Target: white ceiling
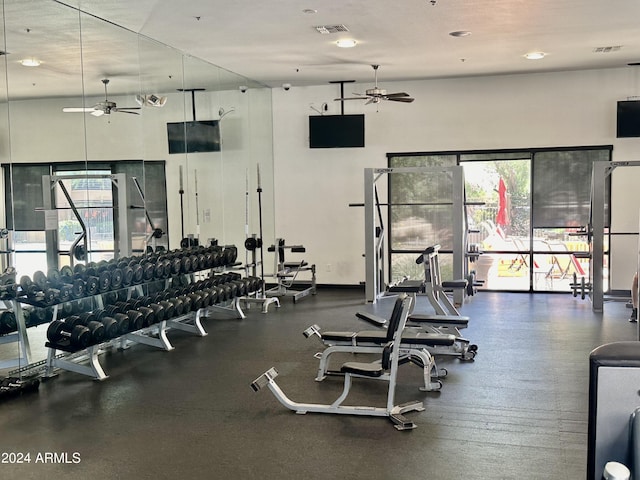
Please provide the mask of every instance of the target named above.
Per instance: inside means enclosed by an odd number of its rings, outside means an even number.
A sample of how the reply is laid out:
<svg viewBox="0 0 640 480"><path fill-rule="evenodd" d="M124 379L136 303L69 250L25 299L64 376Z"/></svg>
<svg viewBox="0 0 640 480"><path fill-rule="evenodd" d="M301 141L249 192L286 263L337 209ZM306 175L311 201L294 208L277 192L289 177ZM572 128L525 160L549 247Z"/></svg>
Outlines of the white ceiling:
<svg viewBox="0 0 640 480"><path fill-rule="evenodd" d="M246 77L274 87L287 83L297 86L324 84L329 81L344 80L373 83L372 64L380 64L379 81L403 80L621 67L640 69L626 64L640 61L640 0L431 0L280 0L264 1L230 0L71 0L64 2L113 23L120 25ZM18 13L22 9L32 8L44 0L4 0L15 8L4 13L8 19L20 17L20 22L7 28L7 51L30 35L16 38L20 29L46 30L55 38L65 28L39 8L30 14ZM101 59L94 75L126 76L136 59L111 54L111 39L91 45L93 58ZM71 76L74 64L65 66L65 55L60 54L47 63L52 77ZM320 25L345 25L349 32L320 35L314 27ZM355 48L341 49L334 44L340 38L354 38L358 43ZM543 50L548 56L536 61L524 59L524 53ZM472 35L456 38L448 33L462 30L470 31ZM602 47L620 47L605 53L594 51ZM317 13L304 13L310 8Z"/></svg>

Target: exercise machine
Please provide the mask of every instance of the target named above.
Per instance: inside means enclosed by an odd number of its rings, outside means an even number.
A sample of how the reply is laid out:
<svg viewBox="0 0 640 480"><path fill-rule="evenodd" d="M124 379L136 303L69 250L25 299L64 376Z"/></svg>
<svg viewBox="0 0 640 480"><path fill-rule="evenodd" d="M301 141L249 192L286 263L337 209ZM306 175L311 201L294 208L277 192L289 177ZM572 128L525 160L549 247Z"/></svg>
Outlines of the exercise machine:
<svg viewBox="0 0 640 480"><path fill-rule="evenodd" d="M293 253L306 253L305 247L301 245L286 245L285 239L277 239L275 244L268 247L268 252L275 252L275 277L277 281L277 285L265 291L268 297L279 297L288 296L292 297L294 303L307 296L316 294L316 268L315 264L309 265L305 260L295 261L286 261L285 256L285 251L289 250ZM310 272L311 279L302 280L298 277Z"/></svg>
<svg viewBox="0 0 640 480"><path fill-rule="evenodd" d="M316 381L322 381L329 375L341 374L341 372L329 368L331 354L342 353L359 354L366 353L381 354L386 344L392 341L401 315L401 303L397 301L391 315L386 324L386 330L367 330L355 332L321 332L319 325L312 325L303 332L306 337L317 336L327 348L322 352L317 353L315 357L320 359ZM426 391L439 391L442 387L442 382L438 379L445 377L447 373L446 369L438 369L433 355L429 352L429 348L449 347L454 344L456 338L452 335L440 334L429 334L410 329L406 329L402 332L399 363L413 363L423 369L424 385L419 390Z"/></svg>
<svg viewBox="0 0 640 480"><path fill-rule="evenodd" d="M375 303L386 295L387 275L385 271L384 261L386 253L385 246L386 233L377 184L380 178L395 174L420 174L426 177L442 176L451 187L450 198L447 202L428 202L404 204L394 204L400 206L437 206L448 207L451 215L453 258L453 278L466 278L468 269L468 256L466 252L468 241L468 231L466 226L464 182L463 166L452 166L450 167L411 167L389 168L365 168L364 173L365 245L365 260L366 264L365 279L365 294L367 303ZM454 304L462 305L464 298L464 290L458 288L454 293ZM473 252L474 256L478 256L478 252ZM360 206L358 203L350 206Z"/></svg>
<svg viewBox="0 0 640 480"><path fill-rule="evenodd" d="M449 315L460 317L461 315L457 308L447 294L447 291L454 291L463 290L468 294L473 294L473 278L447 281L442 281L441 277L439 261L439 256L440 245L433 245L426 248L421 255L419 255L415 263L424 265L424 280L413 280L407 279L395 285L389 287L389 293L395 293L402 292L411 294L415 297L419 293L426 294L437 315L444 316Z"/></svg>
<svg viewBox="0 0 640 480"><path fill-rule="evenodd" d="M409 311L411 307L412 298L404 295L395 300L399 303L400 317L392 341L384 346L381 359L372 363L356 362L348 362L342 365L340 370L344 377L344 385L342 393L332 404L297 403L288 398L275 381L278 372L272 367L256 379L251 385L252 389L256 392L267 386L282 405L298 414L315 413L322 413L384 417L388 418L397 430L407 430L415 428L415 424L405 417L404 413L411 411L423 411L424 407L422 401L415 401L399 405L395 405L395 391L397 379L397 374L400 358L401 344L398 340L404 329ZM353 378L379 379L388 381L388 389L385 407L343 405L351 389Z"/></svg>

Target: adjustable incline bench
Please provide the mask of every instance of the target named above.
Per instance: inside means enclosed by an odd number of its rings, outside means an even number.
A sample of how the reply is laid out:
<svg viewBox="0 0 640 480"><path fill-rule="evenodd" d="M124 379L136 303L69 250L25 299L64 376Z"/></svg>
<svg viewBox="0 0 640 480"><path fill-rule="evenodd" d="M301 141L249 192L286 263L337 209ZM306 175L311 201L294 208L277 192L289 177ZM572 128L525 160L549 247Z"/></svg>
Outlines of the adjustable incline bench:
<svg viewBox="0 0 640 480"><path fill-rule="evenodd" d="M329 369L330 358L333 353L381 353L385 345L392 340L401 318L402 303L396 301L392 314L386 325L386 330L372 330L353 332L321 332L319 325L312 325L303 332L306 338L316 335L327 348L315 355L320 361L316 381L323 381L327 375L341 374L341 372ZM435 360L428 350L432 348L443 348L452 347L456 340L455 336L446 334L439 334L419 332L415 329L406 329L402 332L400 348L400 364L409 362L423 368L424 386L419 389L425 391L436 391L441 389L443 383L437 379L446 376L446 369L438 370Z"/></svg>
<svg viewBox="0 0 640 480"><path fill-rule="evenodd" d="M395 391L398 367L400 358L401 344L398 340L405 326L407 316L412 302L412 298L404 295L396 300L400 305L401 313L397 328L393 336L393 341L385 345L382 351L381 360L372 363L350 362L343 364L340 370L344 375L344 386L342 394L331 404L318 404L300 403L290 400L275 382L278 372L272 367L256 379L250 386L257 392L266 385L283 406L300 414L306 414L307 412L388 417L393 423L395 428L399 430L413 429L417 426L402 414L411 411L423 411L424 407L421 401L415 401L400 405L395 405ZM349 393L353 378L383 379L388 381L388 393L385 407L342 405Z"/></svg>

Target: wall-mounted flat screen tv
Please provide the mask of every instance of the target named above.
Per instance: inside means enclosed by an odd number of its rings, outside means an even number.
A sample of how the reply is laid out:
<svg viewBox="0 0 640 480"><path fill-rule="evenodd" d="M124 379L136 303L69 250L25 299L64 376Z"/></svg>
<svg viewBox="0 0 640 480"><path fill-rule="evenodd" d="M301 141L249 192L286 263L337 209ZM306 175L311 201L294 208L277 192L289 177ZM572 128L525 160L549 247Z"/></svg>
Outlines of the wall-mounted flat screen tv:
<svg viewBox="0 0 640 480"><path fill-rule="evenodd" d="M340 148L365 147L365 119L364 114L351 114L349 115L333 115L309 116L309 144L310 148Z"/></svg>
<svg viewBox="0 0 640 480"><path fill-rule="evenodd" d="M207 121L195 121L167 123L168 150L170 154L210 152L219 152L221 147L219 121L217 120L211 120Z"/></svg>
<svg viewBox="0 0 640 480"><path fill-rule="evenodd" d="M640 100L630 100L626 101L617 101L617 138L634 137L640 137Z"/></svg>

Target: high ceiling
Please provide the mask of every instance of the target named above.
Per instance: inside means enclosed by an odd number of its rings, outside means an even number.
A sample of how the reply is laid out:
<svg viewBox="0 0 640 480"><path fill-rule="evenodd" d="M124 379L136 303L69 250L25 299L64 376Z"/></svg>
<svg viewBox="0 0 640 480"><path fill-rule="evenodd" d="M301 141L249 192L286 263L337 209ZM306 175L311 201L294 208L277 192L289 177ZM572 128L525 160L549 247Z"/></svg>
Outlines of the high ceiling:
<svg viewBox="0 0 640 480"><path fill-rule="evenodd" d="M379 81L386 81L620 67L639 69L626 64L640 62L640 0L406 0L399 2L376 0L277 0L273 1L211 0L71 0L63 2L96 16L272 87L288 83L293 86L318 85L331 81L352 79L360 82L373 83L372 64L380 64ZM115 58L107 53L103 56L104 70L122 71L132 67L129 59ZM336 33L319 33L316 26L338 26L347 30ZM335 41L346 38L357 40L355 48L339 48ZM546 52L542 60L528 60L523 55L536 51ZM31 6L36 0L12 0L16 5ZM456 31L468 31L470 35L458 37L449 34ZM64 71L64 58L60 57L55 69ZM31 26L35 29L54 27L40 24ZM104 47L108 53L109 41L105 39Z"/></svg>

